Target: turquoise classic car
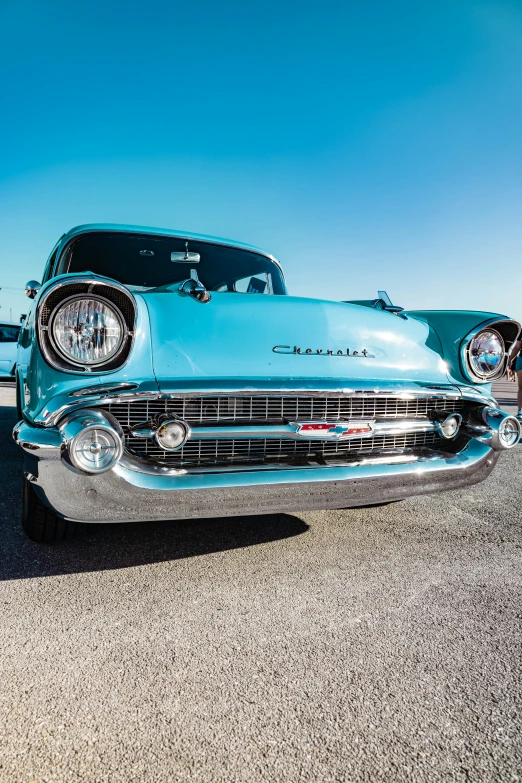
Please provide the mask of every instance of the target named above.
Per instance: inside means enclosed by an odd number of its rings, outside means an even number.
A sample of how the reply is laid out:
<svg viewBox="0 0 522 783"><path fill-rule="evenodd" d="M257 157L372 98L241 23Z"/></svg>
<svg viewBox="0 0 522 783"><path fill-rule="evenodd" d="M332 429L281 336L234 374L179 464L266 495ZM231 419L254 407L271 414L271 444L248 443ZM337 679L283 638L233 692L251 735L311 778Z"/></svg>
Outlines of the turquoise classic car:
<svg viewBox="0 0 522 783"><path fill-rule="evenodd" d="M34 541L51 541L72 535L78 523L173 519L363 506L464 487L489 476L502 450L516 446L521 434L519 420L499 410L491 394L491 382L504 373L507 352L519 334L520 324L501 314L463 311L401 311L382 291L374 301L338 302L288 296L281 266L271 255L248 245L184 232L116 225L90 225L74 228L61 238L48 259L41 284L31 280L25 289L32 302L19 337L16 373L18 418L13 437L24 454L23 528Z"/></svg>

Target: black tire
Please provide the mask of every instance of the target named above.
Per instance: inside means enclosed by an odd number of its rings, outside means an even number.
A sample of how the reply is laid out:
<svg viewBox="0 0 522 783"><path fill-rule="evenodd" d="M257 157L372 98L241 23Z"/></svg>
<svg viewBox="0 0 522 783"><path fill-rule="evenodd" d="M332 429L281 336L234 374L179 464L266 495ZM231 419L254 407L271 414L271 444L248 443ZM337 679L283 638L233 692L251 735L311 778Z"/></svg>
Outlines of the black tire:
<svg viewBox="0 0 522 783"><path fill-rule="evenodd" d="M24 478L22 520L23 530L30 540L40 543L49 543L71 538L75 535L78 523L60 518L44 504L39 498L28 480Z"/></svg>

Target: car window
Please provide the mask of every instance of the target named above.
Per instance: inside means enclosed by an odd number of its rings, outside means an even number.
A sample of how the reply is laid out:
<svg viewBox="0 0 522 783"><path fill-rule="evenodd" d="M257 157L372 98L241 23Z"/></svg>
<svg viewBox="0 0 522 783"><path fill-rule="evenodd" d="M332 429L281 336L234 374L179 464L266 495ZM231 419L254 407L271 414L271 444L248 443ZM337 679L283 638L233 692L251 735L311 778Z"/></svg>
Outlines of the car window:
<svg viewBox="0 0 522 783"><path fill-rule="evenodd" d="M17 342L20 330L20 326L0 325L0 343L13 342Z"/></svg>
<svg viewBox="0 0 522 783"><path fill-rule="evenodd" d="M235 291L246 293L269 294L271 293L271 274L266 273L253 276L249 276L235 280Z"/></svg>
<svg viewBox="0 0 522 783"><path fill-rule="evenodd" d="M278 265L268 258L253 251L189 239L122 233L90 232L79 237L69 244L58 264L57 274L76 272L89 272L115 279L133 290L151 290L181 282L189 277L191 268L196 269L199 278L208 290L235 291L277 294L286 294L283 277Z"/></svg>

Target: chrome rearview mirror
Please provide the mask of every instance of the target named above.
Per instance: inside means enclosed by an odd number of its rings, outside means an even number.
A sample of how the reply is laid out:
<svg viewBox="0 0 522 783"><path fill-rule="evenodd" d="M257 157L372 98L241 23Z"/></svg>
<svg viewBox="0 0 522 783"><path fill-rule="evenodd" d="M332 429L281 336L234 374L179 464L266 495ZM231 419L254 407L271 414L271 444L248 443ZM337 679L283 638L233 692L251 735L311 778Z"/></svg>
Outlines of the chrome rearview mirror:
<svg viewBox="0 0 522 783"><path fill-rule="evenodd" d="M171 252L171 261L179 263L200 263L200 254L191 252Z"/></svg>
<svg viewBox="0 0 522 783"><path fill-rule="evenodd" d="M34 299L36 296L41 286L40 282L32 280L25 284L25 293L29 298Z"/></svg>
<svg viewBox="0 0 522 783"><path fill-rule="evenodd" d="M200 254L198 253L188 251L188 242L185 242L185 252L171 252L171 261L179 263L189 263L194 264L200 262Z"/></svg>

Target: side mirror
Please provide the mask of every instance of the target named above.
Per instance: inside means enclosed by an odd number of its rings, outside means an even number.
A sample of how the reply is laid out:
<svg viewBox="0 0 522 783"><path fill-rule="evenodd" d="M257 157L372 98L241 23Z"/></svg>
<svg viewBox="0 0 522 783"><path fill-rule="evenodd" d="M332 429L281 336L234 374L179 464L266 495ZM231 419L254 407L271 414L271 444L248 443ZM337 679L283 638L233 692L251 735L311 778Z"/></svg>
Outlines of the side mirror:
<svg viewBox="0 0 522 783"><path fill-rule="evenodd" d="M25 289L25 293L29 298L34 299L36 296L41 286L40 282L33 280L26 283Z"/></svg>

